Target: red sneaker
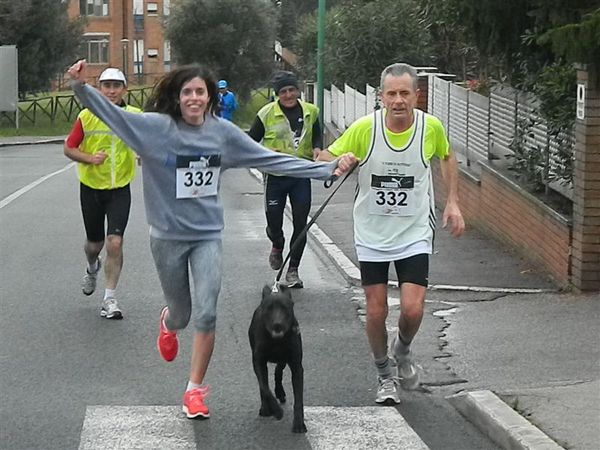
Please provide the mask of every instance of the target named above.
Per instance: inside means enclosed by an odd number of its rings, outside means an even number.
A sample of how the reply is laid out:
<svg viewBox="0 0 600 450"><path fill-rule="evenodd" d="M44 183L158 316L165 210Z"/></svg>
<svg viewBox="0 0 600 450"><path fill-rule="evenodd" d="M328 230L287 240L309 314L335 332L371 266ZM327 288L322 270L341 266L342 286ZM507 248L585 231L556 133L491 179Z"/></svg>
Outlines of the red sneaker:
<svg viewBox="0 0 600 450"><path fill-rule="evenodd" d="M208 407L204 404L204 400L208 395L209 388L206 386L186 391L183 397L183 405L182 409L186 414L187 418L191 419L200 418L210 418Z"/></svg>
<svg viewBox="0 0 600 450"><path fill-rule="evenodd" d="M160 316L159 333L157 340L157 349L163 359L168 362L172 361L176 358L178 351L178 340L176 332L167 330L164 324L164 320L168 312L168 308L165 306L161 312Z"/></svg>

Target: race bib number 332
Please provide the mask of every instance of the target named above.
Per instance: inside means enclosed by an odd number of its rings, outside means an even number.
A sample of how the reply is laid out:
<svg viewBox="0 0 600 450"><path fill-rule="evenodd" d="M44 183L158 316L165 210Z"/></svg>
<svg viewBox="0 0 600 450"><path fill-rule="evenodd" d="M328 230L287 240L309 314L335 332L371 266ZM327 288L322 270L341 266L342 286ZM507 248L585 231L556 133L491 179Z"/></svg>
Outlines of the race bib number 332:
<svg viewBox="0 0 600 450"><path fill-rule="evenodd" d="M208 156L188 157L177 156L176 183L176 199L213 196L217 195L220 170L220 155L212 155Z"/></svg>
<svg viewBox="0 0 600 450"><path fill-rule="evenodd" d="M410 176L382 176L372 175L371 186L369 197L369 213L379 215L410 216L414 215L416 210L415 200L412 195L414 186L414 177Z"/></svg>

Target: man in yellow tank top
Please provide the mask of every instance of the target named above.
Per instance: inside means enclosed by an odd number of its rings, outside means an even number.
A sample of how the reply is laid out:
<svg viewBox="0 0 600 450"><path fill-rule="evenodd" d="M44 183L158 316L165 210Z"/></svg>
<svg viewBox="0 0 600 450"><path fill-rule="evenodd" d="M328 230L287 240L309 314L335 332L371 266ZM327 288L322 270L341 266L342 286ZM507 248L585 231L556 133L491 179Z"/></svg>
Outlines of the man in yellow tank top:
<svg viewBox="0 0 600 450"><path fill-rule="evenodd" d="M123 237L129 216L131 197L129 185L135 174L136 154L101 121L85 108L79 115L69 135L65 140L64 149L65 155L78 163L78 174L80 182L80 200L86 235L84 250L87 261L87 267L81 285L83 293L89 296L95 291L97 278L101 265L100 253L105 244L105 218L107 222L106 233L106 257L105 266L106 288L100 312L101 316L108 319L122 319L122 313L118 306L115 294L123 263ZM130 111L141 112L138 108L126 105L123 100L127 88L125 76L118 68L107 68L99 77L99 91L114 103Z"/></svg>
<svg viewBox="0 0 600 450"><path fill-rule="evenodd" d="M355 247L360 264L361 280L367 303L366 330L378 375L377 404L396 404L400 402L398 387L414 390L418 385L418 368L413 359L410 346L421 324L428 280L429 256L432 252L435 221L435 211L430 164L432 157L439 158L448 196L443 215L443 226L455 237L461 236L465 226L458 202L457 162L451 151L442 123L435 117L416 109L418 94L416 69L408 65L397 63L384 68L381 77L381 97L384 108L354 122L337 141L319 155L319 160L327 161L351 151L359 160L358 190L353 209ZM397 331L391 339L388 353L388 338L386 328L388 271L390 262L394 263L400 287L401 308ZM391 367L396 364L398 376L393 376Z"/></svg>

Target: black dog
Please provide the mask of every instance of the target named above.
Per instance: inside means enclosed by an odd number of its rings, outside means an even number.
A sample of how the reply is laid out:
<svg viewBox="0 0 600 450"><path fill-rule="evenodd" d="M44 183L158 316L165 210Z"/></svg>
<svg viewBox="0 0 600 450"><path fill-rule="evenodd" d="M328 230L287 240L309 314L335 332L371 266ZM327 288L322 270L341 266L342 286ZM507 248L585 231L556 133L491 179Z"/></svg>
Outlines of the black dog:
<svg viewBox="0 0 600 450"><path fill-rule="evenodd" d="M273 292L271 287L267 285L263 289L261 302L254 312L248 333L252 352L253 367L258 380L261 400L260 416L274 416L278 421L283 417L283 411L270 389L268 379L268 362L276 363L274 375L276 397L283 404L287 398L282 385L282 376L285 366L289 365L291 372L294 397L294 414L292 432L297 433L303 433L307 431L304 421L303 394L302 342L298 323L294 315L293 304L290 291L284 286L280 286L277 292Z"/></svg>

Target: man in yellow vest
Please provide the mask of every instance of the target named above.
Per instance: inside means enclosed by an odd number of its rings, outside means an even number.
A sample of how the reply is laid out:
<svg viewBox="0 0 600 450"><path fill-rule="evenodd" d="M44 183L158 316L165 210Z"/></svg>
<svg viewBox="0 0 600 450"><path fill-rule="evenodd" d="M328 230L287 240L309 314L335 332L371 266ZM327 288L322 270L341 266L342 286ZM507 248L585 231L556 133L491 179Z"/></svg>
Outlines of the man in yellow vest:
<svg viewBox="0 0 600 450"><path fill-rule="evenodd" d="M258 112L249 134L254 140L273 150L312 161L316 159L322 147L322 136L317 106L299 100L300 93L296 76L291 72L281 71L276 73L273 79L273 87L279 99L266 105ZM306 224L311 205L311 187L310 180L268 173L265 176L265 207L267 223L266 233L273 245L269 257L269 264L273 270L279 270L283 263L282 253L284 248L283 217L286 199L289 195L292 210L293 232L290 243L290 249L294 246ZM306 243L306 237L303 236L291 253L286 279L287 287L303 288L303 281L299 278L298 269Z"/></svg>
<svg viewBox="0 0 600 450"><path fill-rule="evenodd" d="M80 201L86 235L84 250L87 261L87 267L81 285L83 293L89 296L95 291L97 278L101 265L100 253L105 243L105 217L107 222L106 235L106 256L105 267L106 287L100 313L101 317L109 319L122 319L122 313L118 306L115 294L123 263L123 237L128 220L131 201L130 184L135 174L136 154L101 121L85 108L79 115L70 133L64 141L64 155L77 162L80 185ZM120 70L115 68L106 68L99 77L100 92L112 102L129 111L140 112L139 109L125 104L123 97L127 90L126 78Z"/></svg>

